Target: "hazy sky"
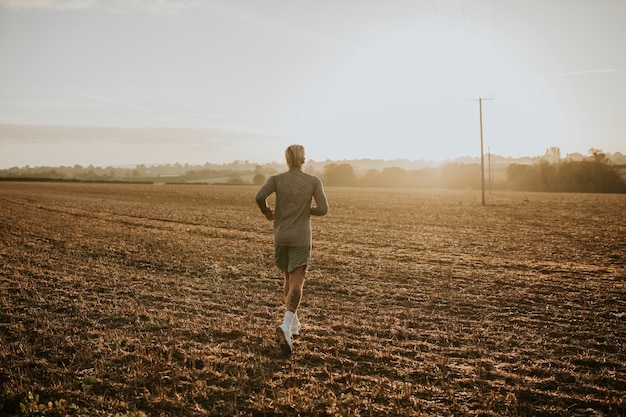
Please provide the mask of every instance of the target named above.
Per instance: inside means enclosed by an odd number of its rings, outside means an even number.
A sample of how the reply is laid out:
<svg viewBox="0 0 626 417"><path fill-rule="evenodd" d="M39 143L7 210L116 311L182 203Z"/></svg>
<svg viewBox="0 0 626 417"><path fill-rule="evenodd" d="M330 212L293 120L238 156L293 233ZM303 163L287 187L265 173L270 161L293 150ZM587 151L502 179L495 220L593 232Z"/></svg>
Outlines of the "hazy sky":
<svg viewBox="0 0 626 417"><path fill-rule="evenodd" d="M496 98L483 103L485 149L504 156L542 155L548 147L559 146L564 154L597 148L611 152L626 152L626 0L135 0L0 0L0 168L29 165L111 165L145 163L218 163L242 160L257 162L282 161L284 148L293 142L305 144L310 159L402 158L439 160L480 155L478 98Z"/></svg>

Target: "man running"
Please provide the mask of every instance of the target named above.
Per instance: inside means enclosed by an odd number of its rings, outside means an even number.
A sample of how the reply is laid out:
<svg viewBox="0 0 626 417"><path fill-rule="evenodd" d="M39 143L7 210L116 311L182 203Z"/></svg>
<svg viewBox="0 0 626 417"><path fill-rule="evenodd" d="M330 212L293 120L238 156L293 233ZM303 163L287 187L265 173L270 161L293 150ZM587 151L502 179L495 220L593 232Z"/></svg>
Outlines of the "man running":
<svg viewBox="0 0 626 417"><path fill-rule="evenodd" d="M262 212L268 220L273 220L274 234L275 258L276 265L285 274L284 291L286 310L282 324L276 328L277 342L283 352L292 354L292 335L299 335L300 325L297 315L297 309L301 301L306 269L310 261L312 237L310 216L322 216L328 213L328 205L322 182L318 177L303 172L302 167L305 161L305 148L301 145L290 145L284 153L288 167L288 171L270 177L256 194L256 201ZM275 209L271 209L267 204L267 199L272 193L276 193ZM311 206L314 198L316 206Z"/></svg>

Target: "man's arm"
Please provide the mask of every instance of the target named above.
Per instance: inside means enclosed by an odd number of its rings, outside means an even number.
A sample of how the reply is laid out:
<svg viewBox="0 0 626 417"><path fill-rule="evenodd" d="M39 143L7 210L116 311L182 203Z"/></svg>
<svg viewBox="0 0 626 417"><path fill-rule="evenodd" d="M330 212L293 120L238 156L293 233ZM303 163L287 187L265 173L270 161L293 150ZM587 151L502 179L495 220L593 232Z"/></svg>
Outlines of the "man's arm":
<svg viewBox="0 0 626 417"><path fill-rule="evenodd" d="M270 177L262 187L258 191L255 198L257 204L261 211L269 221L273 219L273 211L267 204L267 199L271 193L275 192L275 184L273 178L274 177Z"/></svg>
<svg viewBox="0 0 626 417"><path fill-rule="evenodd" d="M327 200L321 180L320 181L318 177L316 186L314 191L313 197L317 206L310 208L310 214L314 216L323 216L327 214L329 206Z"/></svg>

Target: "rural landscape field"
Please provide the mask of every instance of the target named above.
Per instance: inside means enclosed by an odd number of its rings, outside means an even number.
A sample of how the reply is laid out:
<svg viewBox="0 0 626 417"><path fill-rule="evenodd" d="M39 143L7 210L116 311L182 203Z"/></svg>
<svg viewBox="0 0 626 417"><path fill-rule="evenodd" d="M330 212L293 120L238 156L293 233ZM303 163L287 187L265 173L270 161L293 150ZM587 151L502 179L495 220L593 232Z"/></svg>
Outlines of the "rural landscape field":
<svg viewBox="0 0 626 417"><path fill-rule="evenodd" d="M482 207L479 192L346 188L326 188L331 210L326 217L313 219L313 256L299 313L303 327L288 358L275 345L274 332L283 315L282 277L273 264L272 227L254 204L255 186L235 186L0 182L0 415L286 416L626 416L626 194L492 193Z"/></svg>

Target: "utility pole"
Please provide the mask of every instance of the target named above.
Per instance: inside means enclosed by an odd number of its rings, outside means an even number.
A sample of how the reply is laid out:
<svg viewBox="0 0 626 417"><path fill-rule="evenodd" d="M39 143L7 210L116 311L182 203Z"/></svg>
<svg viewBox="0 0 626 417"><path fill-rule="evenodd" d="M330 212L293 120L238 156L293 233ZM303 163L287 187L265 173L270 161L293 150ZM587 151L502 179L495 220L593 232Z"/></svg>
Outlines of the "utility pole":
<svg viewBox="0 0 626 417"><path fill-rule="evenodd" d="M482 200L482 205L485 206L485 186L484 165L483 139L483 134L482 111L482 100L493 100L494 98L490 98L484 99L480 97L478 100L472 100L479 102L480 126L480 143L481 165L481 178Z"/></svg>
<svg viewBox="0 0 626 417"><path fill-rule="evenodd" d="M491 196L492 188L492 165L490 148L488 145L488 169L489 189L489 193Z"/></svg>

